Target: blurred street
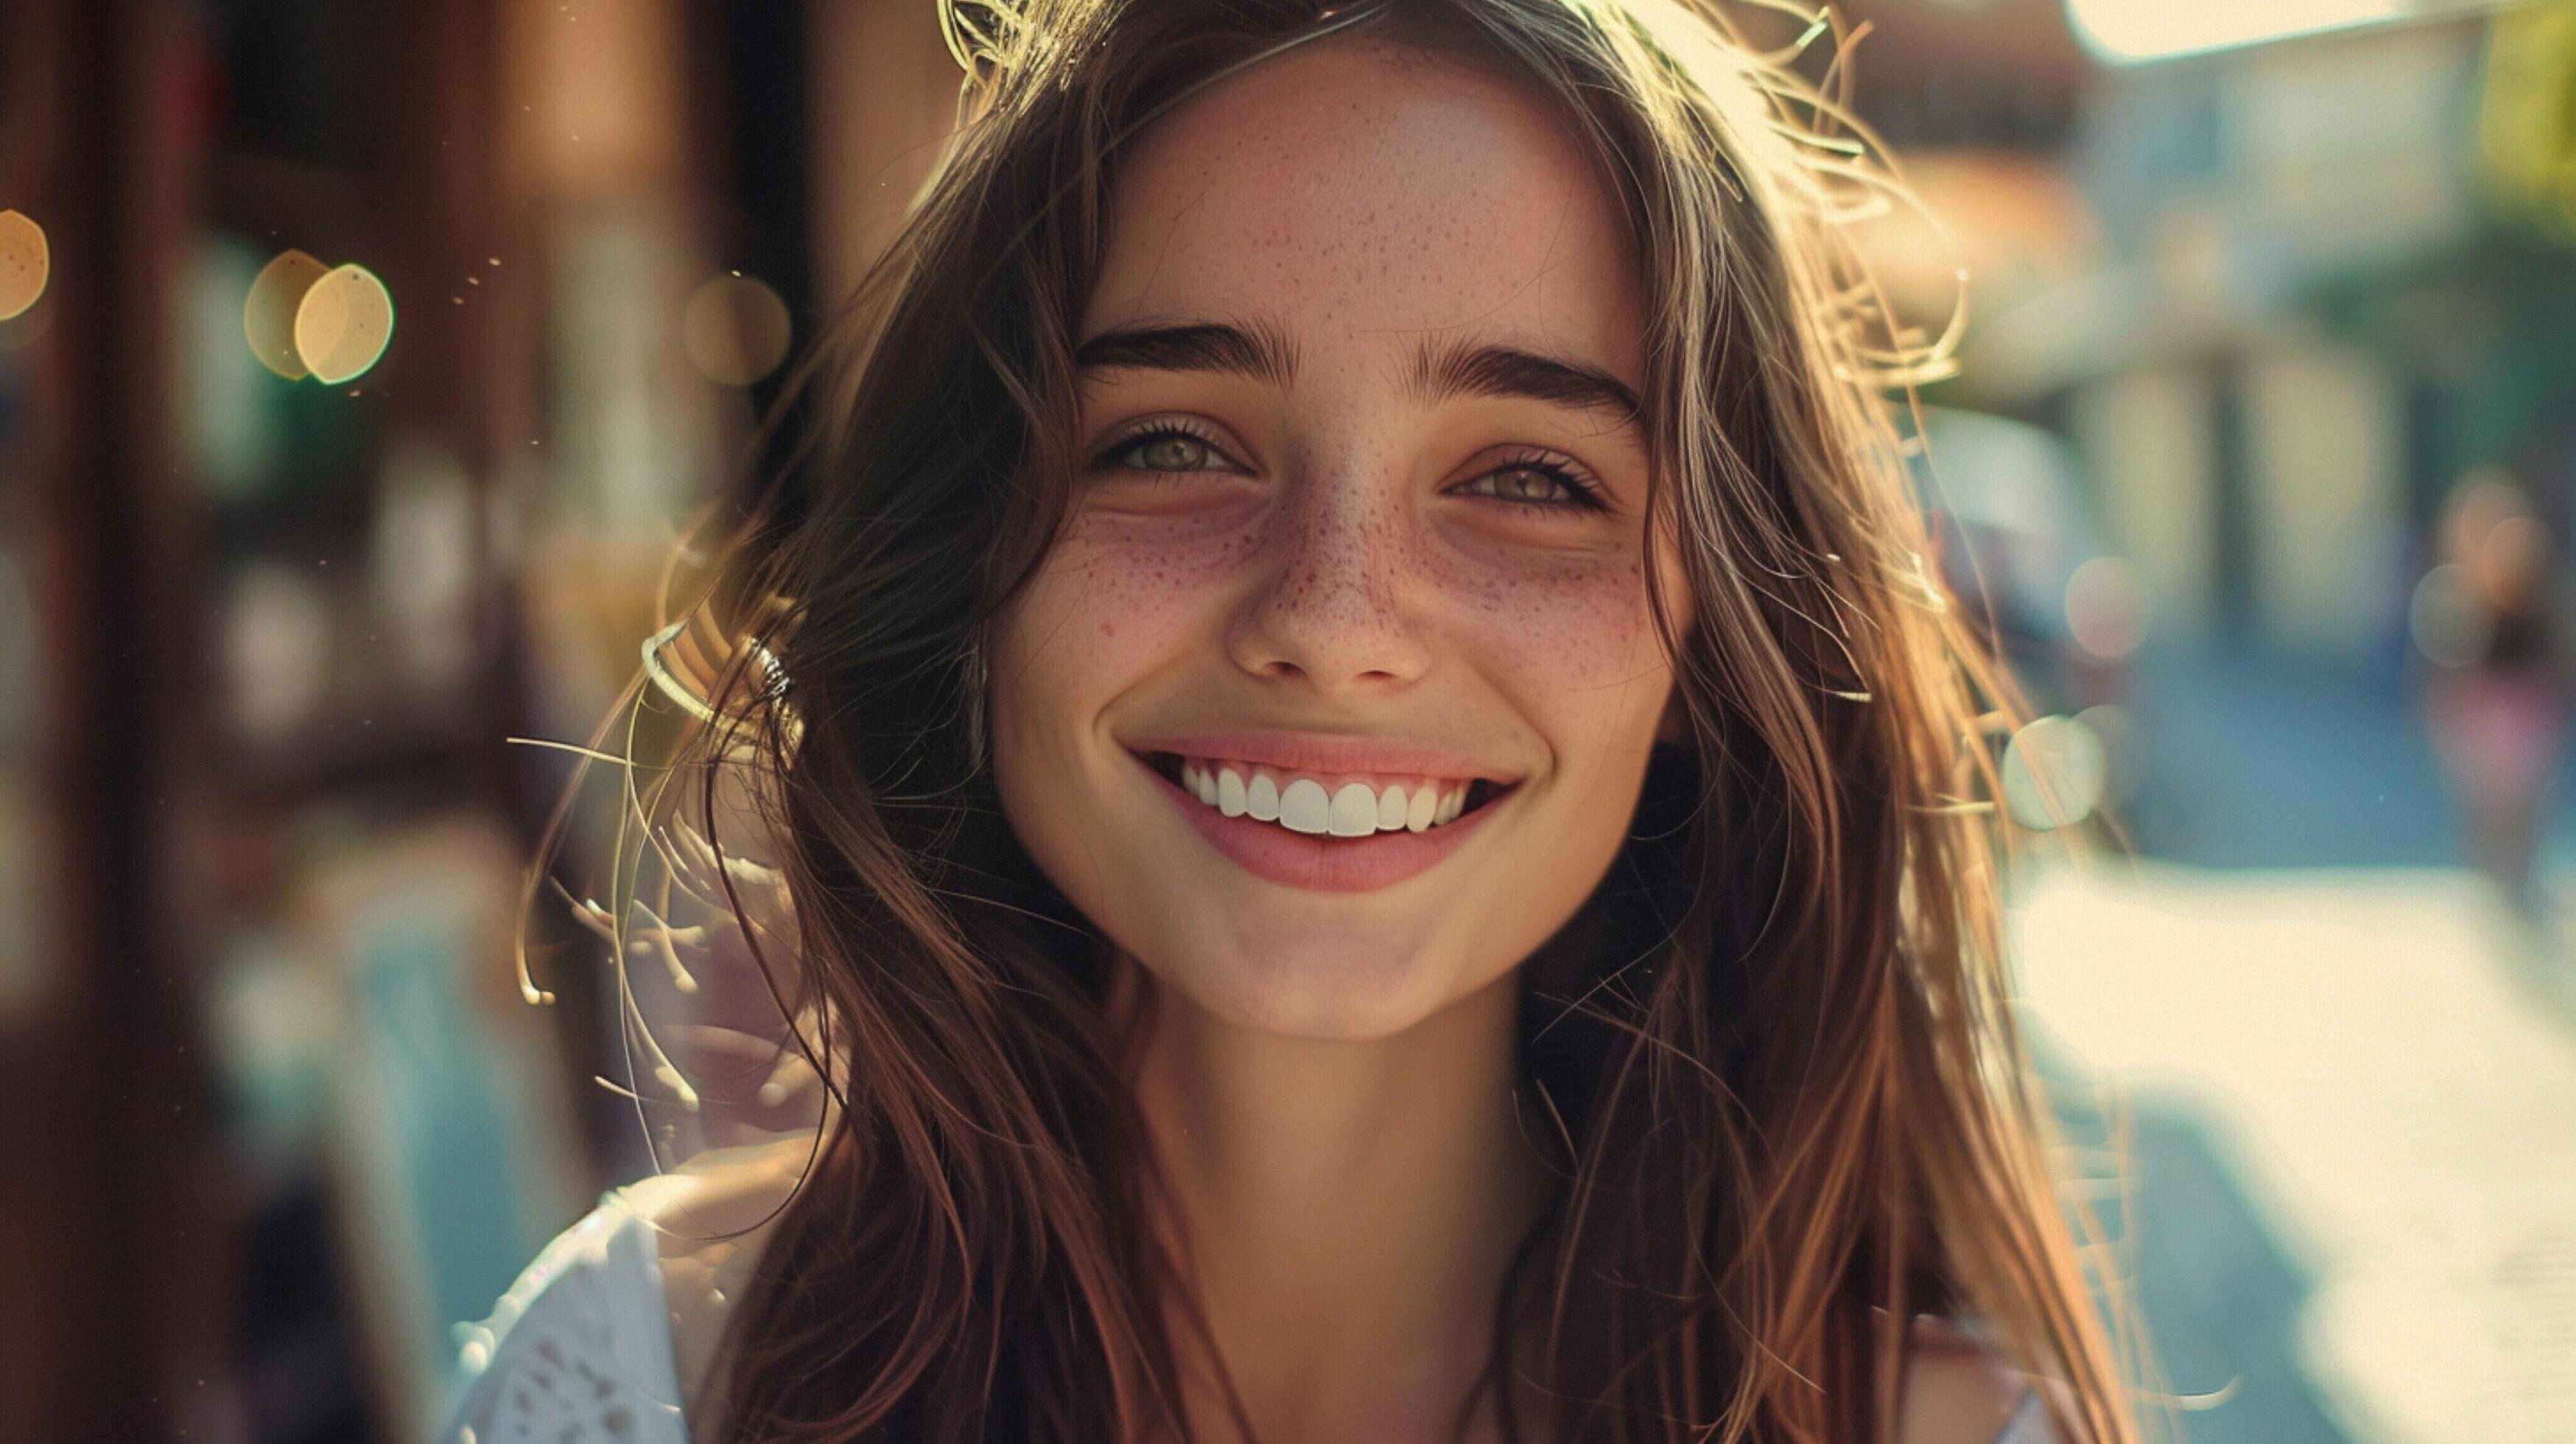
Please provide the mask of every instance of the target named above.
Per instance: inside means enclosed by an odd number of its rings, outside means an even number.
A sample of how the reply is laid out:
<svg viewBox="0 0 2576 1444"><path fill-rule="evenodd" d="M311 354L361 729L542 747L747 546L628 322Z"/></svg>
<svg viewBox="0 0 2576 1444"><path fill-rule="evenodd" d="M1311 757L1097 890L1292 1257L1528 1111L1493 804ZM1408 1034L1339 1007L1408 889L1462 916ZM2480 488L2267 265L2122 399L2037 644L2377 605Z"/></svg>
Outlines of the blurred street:
<svg viewBox="0 0 2576 1444"><path fill-rule="evenodd" d="M2558 800L2543 887L2560 908L2535 935L2488 880L2457 866L2457 830L2420 725L2370 680L2270 657L2153 658L2142 669L2157 807L2137 823L2157 859L2033 868L2016 899L2019 981L2038 1050L2088 1163L2108 1161L2104 1087L2126 1105L2126 1200L2096 1196L2131 1255L2122 1261L2189 1439L2217 1444L2327 1440L2563 1442L2576 1424L2576 1081L2576 817Z"/></svg>

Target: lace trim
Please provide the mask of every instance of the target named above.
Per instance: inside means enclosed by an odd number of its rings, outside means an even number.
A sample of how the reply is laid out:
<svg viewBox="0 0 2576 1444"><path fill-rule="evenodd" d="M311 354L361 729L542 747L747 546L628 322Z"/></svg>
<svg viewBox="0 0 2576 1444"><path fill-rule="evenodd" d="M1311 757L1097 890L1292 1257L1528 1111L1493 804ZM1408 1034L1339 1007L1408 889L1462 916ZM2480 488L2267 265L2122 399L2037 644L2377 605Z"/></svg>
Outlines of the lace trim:
<svg viewBox="0 0 2576 1444"><path fill-rule="evenodd" d="M597 1209L548 1244L483 1322L458 1325L455 1334L466 1391L439 1439L469 1444L688 1444L652 1228L614 1192Z"/></svg>

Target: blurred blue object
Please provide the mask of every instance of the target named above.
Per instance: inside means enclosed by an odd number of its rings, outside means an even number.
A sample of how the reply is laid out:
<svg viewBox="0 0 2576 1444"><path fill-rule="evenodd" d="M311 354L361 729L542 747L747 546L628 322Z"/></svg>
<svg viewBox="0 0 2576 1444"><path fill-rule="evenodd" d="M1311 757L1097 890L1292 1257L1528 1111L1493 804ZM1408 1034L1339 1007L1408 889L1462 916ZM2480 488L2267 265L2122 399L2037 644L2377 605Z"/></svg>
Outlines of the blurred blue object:
<svg viewBox="0 0 2576 1444"><path fill-rule="evenodd" d="M1943 407L1924 407L1922 441L1915 463L1937 549L1940 576L2012 669L2041 713L2071 714L2089 706L2120 703L2129 691L2127 654L2105 656L2087 646L2072 624L2068 595L2080 567L2109 554L2075 452L2064 440L2039 427L1993 415Z"/></svg>
<svg viewBox="0 0 2576 1444"><path fill-rule="evenodd" d="M442 1341L451 1321L477 1315L509 1284L537 1237L519 1206L508 1115L494 1090L490 1051L464 1004L457 974L462 951L455 924L430 912L387 915L364 941L356 966L364 1049L373 1060L384 1094L380 1110L427 1285L427 1333ZM439 1366L447 1367L447 1350L439 1349Z"/></svg>

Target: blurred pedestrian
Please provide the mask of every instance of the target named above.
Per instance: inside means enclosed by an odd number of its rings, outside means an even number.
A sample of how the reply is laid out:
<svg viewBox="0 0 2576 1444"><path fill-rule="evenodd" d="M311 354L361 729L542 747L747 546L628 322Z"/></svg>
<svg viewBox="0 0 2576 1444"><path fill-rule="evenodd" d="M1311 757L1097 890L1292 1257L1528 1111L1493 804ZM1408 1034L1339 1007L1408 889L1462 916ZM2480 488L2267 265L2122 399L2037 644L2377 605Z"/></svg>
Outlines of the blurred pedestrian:
<svg viewBox="0 0 2576 1444"><path fill-rule="evenodd" d="M2541 820L2563 750L2568 708L2565 632L2551 603L2556 575L2556 544L2518 484L2503 473L2476 474L2454 492L2441 530L2439 574L2456 618L2447 643L2426 645L2438 665L2426 687L2427 717L2438 758L2460 802L2471 864L2494 878L2523 917L2538 918L2541 902L2535 875Z"/></svg>

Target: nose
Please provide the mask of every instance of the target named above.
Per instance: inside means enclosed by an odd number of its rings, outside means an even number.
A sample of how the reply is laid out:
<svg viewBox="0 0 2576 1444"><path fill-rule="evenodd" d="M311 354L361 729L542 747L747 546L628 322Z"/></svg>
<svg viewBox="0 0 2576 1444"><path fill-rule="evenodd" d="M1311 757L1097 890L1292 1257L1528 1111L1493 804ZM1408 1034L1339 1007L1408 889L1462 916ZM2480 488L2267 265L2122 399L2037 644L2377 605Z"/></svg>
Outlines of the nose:
<svg viewBox="0 0 2576 1444"><path fill-rule="evenodd" d="M1422 575L1412 513L1395 486L1363 464L1321 469L1293 481L1273 518L1260 555L1262 581L1232 619L1227 646L1236 663L1259 677L1300 678L1318 691L1332 696L1396 687L1420 677L1430 655L1407 599Z"/></svg>

